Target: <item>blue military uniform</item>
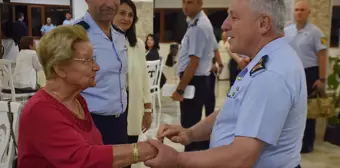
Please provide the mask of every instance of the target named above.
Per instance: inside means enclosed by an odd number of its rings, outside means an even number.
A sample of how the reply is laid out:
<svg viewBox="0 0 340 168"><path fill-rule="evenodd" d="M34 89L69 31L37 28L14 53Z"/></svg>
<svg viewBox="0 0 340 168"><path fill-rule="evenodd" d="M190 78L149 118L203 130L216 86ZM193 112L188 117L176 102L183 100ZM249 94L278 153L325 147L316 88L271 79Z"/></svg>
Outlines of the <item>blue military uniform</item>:
<svg viewBox="0 0 340 168"><path fill-rule="evenodd" d="M85 16L74 23L81 25L87 30L89 38L94 48L94 54L96 57L96 61L100 68L96 75L96 86L85 90L81 93L87 101L89 110L90 111L96 126L100 131L103 137L104 144L122 144L127 143L127 127L126 114L125 112L127 104L126 82L127 72L127 49L125 35L120 29L113 27L111 29L111 38L106 36L92 18L90 14L86 12Z"/></svg>
<svg viewBox="0 0 340 168"><path fill-rule="evenodd" d="M300 58L303 64L305 69L307 85L308 95L310 95L314 90L313 86L314 82L318 80L319 78L318 56L317 53L322 50L327 49L326 45L327 41L323 33L313 24L307 23L304 28L299 31L296 27L296 24L292 24L285 29L285 35L288 39L291 45L295 50ZM315 135L316 119L307 119L305 132L304 135L302 152L305 153L313 151L313 148L315 139Z"/></svg>
<svg viewBox="0 0 340 168"><path fill-rule="evenodd" d="M41 29L42 34L43 33L47 33L51 31L56 28L56 26L52 24L50 25L46 25L48 24L44 25L43 25Z"/></svg>
<svg viewBox="0 0 340 168"><path fill-rule="evenodd" d="M181 48L179 52L179 58L177 68L178 73L181 79L190 61L190 56L195 56L199 58L199 63L194 76L189 84L195 86L195 95L193 99L186 99L180 103L181 117L181 123L184 128L188 128L194 125L200 121L202 117L202 112L206 97L206 92L209 88L209 76L212 64L215 37L213 32L213 28L208 17L207 17L203 11L200 11L195 18L187 20L188 24L188 28L182 40L181 44ZM190 144L185 147L185 151L203 150L209 148L209 142L199 142Z"/></svg>
<svg viewBox="0 0 340 168"><path fill-rule="evenodd" d="M225 145L230 145L236 136L255 138L265 142L264 148L254 168L293 168L299 165L300 159L300 151L302 143L302 137L305 126L306 119L307 95L305 76L302 64L294 49L291 48L285 38L280 38L271 42L264 47L260 51L247 66L238 76L228 95L225 103L218 115L212 132L211 139L210 148L213 148Z"/></svg>

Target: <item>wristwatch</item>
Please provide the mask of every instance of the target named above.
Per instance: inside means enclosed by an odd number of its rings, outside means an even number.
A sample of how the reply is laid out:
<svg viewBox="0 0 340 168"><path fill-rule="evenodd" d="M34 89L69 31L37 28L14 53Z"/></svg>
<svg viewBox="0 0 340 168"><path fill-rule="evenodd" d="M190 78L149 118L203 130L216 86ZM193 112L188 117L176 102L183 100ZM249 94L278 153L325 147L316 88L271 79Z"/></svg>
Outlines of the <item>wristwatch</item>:
<svg viewBox="0 0 340 168"><path fill-rule="evenodd" d="M177 88L176 92L181 95L184 95L184 90L178 89Z"/></svg>

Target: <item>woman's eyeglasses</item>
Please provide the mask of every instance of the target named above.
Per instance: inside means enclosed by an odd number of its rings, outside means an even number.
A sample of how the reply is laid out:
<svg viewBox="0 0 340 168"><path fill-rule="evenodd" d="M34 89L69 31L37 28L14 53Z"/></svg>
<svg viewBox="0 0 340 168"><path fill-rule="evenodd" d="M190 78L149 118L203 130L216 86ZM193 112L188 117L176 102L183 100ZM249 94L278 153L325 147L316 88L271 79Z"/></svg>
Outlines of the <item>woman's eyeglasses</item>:
<svg viewBox="0 0 340 168"><path fill-rule="evenodd" d="M79 61L85 63L90 63L94 64L96 60L96 56L92 56L94 57L88 59L80 58L72 58L72 60Z"/></svg>

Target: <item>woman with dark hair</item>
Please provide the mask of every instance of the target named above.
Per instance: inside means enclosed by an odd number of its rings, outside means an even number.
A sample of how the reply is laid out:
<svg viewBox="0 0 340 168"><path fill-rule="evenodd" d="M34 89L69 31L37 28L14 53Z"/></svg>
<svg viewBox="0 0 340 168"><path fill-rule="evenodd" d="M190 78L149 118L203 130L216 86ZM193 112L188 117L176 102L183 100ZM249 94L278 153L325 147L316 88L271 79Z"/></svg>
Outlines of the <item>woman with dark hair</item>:
<svg viewBox="0 0 340 168"><path fill-rule="evenodd" d="M146 60L149 61L159 60L160 58L158 51L160 49L159 42L158 38L154 35L152 34L148 34L147 38L146 36L145 44L145 48L147 52L146 56Z"/></svg>
<svg viewBox="0 0 340 168"><path fill-rule="evenodd" d="M159 60L160 58L158 51L160 49L159 42L158 38L154 35L152 34L148 34L145 41L145 48L147 53L146 56L146 60L149 61ZM164 74L165 73L162 73L160 83L160 88L162 88L166 82L167 79L166 78Z"/></svg>
<svg viewBox="0 0 340 168"><path fill-rule="evenodd" d="M149 84L149 78L146 65L146 60L144 54L144 45L143 41L137 38L136 35L135 25L138 19L137 14L136 7L134 3L130 0L122 0L117 14L114 19L113 22L114 25L124 31L128 41L128 76L127 80L128 86L127 88L128 92L128 106L127 110L128 126L129 143L134 143L138 141L138 137L141 133L146 131L150 128L152 120L152 115L151 96Z"/></svg>

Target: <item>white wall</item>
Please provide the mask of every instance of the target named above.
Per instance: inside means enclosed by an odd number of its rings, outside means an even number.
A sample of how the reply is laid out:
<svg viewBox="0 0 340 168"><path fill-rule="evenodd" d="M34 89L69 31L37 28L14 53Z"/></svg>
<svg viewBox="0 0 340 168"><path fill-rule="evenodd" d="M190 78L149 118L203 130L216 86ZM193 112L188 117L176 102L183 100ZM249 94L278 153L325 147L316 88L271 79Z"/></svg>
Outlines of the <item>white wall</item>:
<svg viewBox="0 0 340 168"><path fill-rule="evenodd" d="M182 6L182 0L155 0L155 8L181 8ZM226 8L230 6L231 0L203 0L203 7L208 8Z"/></svg>
<svg viewBox="0 0 340 168"><path fill-rule="evenodd" d="M17 3L25 3L38 4L42 4L57 5L70 5L70 0L10 0L10 2Z"/></svg>
<svg viewBox="0 0 340 168"><path fill-rule="evenodd" d="M340 6L340 0L333 0L333 6L336 6L334 5L339 6Z"/></svg>
<svg viewBox="0 0 340 168"><path fill-rule="evenodd" d="M88 8L87 4L86 4L85 0L73 0L72 6L73 8L73 17L74 19L78 19L82 17L83 17L83 16L87 10ZM154 0L132 0L135 2L151 2ZM155 0L157 1L159 0Z"/></svg>
<svg viewBox="0 0 340 168"><path fill-rule="evenodd" d="M86 0L74 0L72 1L73 17L74 19L78 19L84 16L84 15L88 8L87 5L88 4L84 1Z"/></svg>

